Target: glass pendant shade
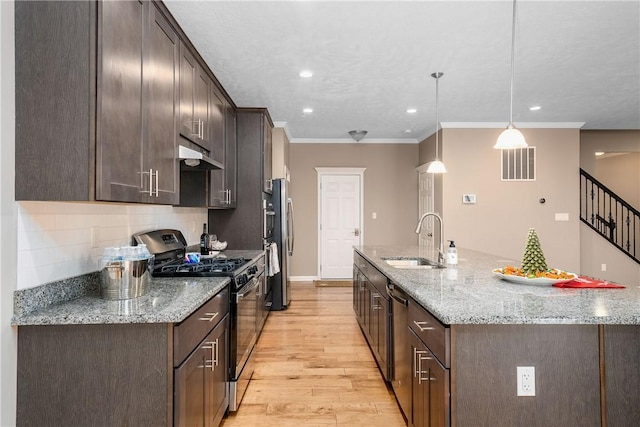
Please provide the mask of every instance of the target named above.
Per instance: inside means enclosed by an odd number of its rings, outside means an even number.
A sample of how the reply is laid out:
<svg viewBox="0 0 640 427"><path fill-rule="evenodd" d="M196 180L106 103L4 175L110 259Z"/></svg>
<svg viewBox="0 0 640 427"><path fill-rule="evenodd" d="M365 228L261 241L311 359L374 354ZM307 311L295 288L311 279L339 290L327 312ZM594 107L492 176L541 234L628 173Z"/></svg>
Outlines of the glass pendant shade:
<svg viewBox="0 0 640 427"><path fill-rule="evenodd" d="M523 134L511 124L499 135L496 143L493 148L498 149L514 149L525 148L528 146L526 142Z"/></svg>
<svg viewBox="0 0 640 427"><path fill-rule="evenodd" d="M431 162L427 169L427 173L447 173L446 168L444 164L440 160L436 160Z"/></svg>
<svg viewBox="0 0 640 427"><path fill-rule="evenodd" d="M513 124L513 97L514 75L515 40L516 34L516 0L513 0L512 14L513 12L512 23L511 58L510 96L510 110L509 123L507 127L499 136L496 143L493 148L496 149L515 149L524 148L528 146L523 135Z"/></svg>

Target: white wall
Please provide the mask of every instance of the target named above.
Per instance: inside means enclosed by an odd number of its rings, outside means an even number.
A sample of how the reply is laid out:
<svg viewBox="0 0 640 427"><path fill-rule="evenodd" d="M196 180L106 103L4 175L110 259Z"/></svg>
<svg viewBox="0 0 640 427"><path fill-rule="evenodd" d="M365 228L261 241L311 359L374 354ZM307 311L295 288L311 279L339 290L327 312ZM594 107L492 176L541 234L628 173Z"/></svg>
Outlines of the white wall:
<svg viewBox="0 0 640 427"><path fill-rule="evenodd" d="M207 222L207 209L177 208L166 206L134 205L105 203L15 202L14 181L15 159L15 117L14 2L0 0L0 177L0 311L0 426L14 426L16 422L16 330L10 323L13 312L13 291L28 288L94 271L98 268L97 262L105 247L129 244L132 233L157 228L174 228L182 230L189 244L198 244L202 223ZM92 227L98 227L94 234L96 247L92 248Z"/></svg>
<svg viewBox="0 0 640 427"><path fill-rule="evenodd" d="M16 331L10 325L13 308L13 292L16 288L16 237L17 211L14 200L14 129L15 125L14 100L15 95L14 60L14 1L0 1L0 174L1 178L0 183L0 426L15 426L16 384Z"/></svg>

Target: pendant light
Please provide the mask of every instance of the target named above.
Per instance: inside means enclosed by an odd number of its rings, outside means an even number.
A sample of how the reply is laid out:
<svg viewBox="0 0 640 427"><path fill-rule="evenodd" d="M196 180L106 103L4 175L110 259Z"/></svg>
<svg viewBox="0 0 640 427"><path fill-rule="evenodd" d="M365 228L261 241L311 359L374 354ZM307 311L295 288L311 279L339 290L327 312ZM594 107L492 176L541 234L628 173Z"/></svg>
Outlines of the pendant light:
<svg viewBox="0 0 640 427"><path fill-rule="evenodd" d="M439 159L439 132L438 109L438 79L444 74L441 72L436 72L431 74L431 78L432 77L436 79L436 134L435 157L435 161L431 162L427 170L427 173L437 174L446 173L446 169L444 164Z"/></svg>
<svg viewBox="0 0 640 427"><path fill-rule="evenodd" d="M511 67L510 90L510 114L509 123L507 127L499 136L496 143L493 148L498 149L507 149L524 148L528 146L522 133L517 129L513 123L513 99L514 65L514 59L516 24L516 0L513 0L512 38L511 49Z"/></svg>

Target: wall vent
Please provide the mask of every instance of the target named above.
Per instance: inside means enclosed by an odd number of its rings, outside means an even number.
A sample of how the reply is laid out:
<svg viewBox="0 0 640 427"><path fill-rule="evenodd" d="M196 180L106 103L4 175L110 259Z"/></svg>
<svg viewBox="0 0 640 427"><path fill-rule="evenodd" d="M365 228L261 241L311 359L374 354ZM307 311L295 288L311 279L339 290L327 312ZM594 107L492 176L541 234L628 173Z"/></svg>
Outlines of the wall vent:
<svg viewBox="0 0 640 427"><path fill-rule="evenodd" d="M528 146L530 147L515 149L506 149L502 150L501 165L501 177L502 181L536 181L536 151L534 146Z"/></svg>

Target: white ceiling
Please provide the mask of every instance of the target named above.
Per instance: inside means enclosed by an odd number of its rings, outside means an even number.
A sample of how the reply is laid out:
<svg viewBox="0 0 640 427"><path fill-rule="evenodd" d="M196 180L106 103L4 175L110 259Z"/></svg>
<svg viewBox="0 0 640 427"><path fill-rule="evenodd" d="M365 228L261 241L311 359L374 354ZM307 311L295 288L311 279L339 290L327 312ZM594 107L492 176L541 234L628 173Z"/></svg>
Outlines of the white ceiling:
<svg viewBox="0 0 640 427"><path fill-rule="evenodd" d="M238 107L267 107L275 122L284 122L293 140L324 139L347 140L350 129L365 129L369 132L363 142L378 140L420 141L435 131L435 81L429 74L438 71L445 73L439 83L439 121L444 122L500 122L502 127L508 121L512 6L511 0L479 1L199 1L165 0L166 4ZM640 0L616 1L560 1L520 0L517 5L514 96L514 122L523 126L537 126L536 123L585 122L583 129L640 129ZM297 74L305 68L314 72L312 79L303 79ZM532 105L541 105L541 111L529 111ZM407 108L417 108L415 115L406 113ZM303 114L304 107L313 108L313 113Z"/></svg>

